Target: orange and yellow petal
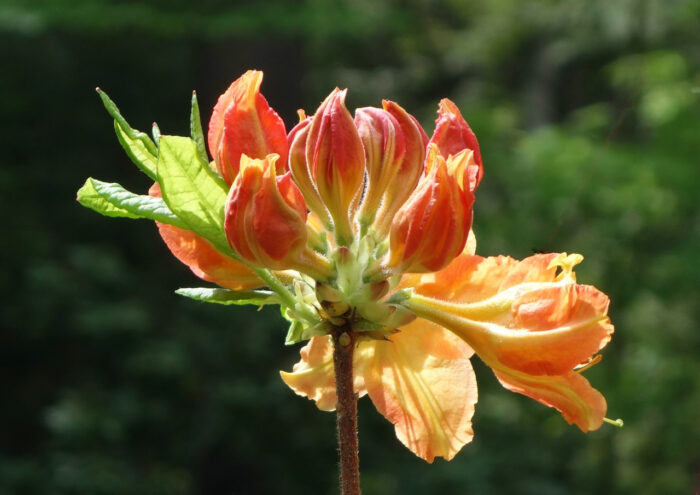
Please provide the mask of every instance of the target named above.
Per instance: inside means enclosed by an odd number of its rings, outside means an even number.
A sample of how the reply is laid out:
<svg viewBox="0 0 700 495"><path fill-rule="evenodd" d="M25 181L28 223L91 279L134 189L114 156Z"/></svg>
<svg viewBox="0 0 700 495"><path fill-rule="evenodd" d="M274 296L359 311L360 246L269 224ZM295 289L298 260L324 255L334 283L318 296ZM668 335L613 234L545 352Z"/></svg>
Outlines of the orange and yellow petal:
<svg viewBox="0 0 700 495"><path fill-rule="evenodd" d="M220 96L215 106L209 123L208 142L210 151L224 180L231 185L238 173L241 155L245 154L252 158L262 159L272 153L279 154L280 160L276 163L280 172L286 168L288 146L285 126L283 121L269 105L259 90L263 77L263 72L251 70L232 83L225 93Z"/></svg>
<svg viewBox="0 0 700 495"><path fill-rule="evenodd" d="M462 116L457 106L446 98L440 101L435 129L430 141L438 146L441 154L445 157L456 154L465 149L473 150L474 154L475 162L469 174L470 180L470 187L472 191L477 187L483 175L483 169L480 151L477 139L474 133L466 121Z"/></svg>
<svg viewBox="0 0 700 495"><path fill-rule="evenodd" d="M587 382L572 371L577 365L586 361L609 341L614 328L607 315L609 301L607 296L592 286L577 284L572 269L582 258L578 255L552 254L534 256L520 262L505 257L489 258L463 255L441 272L422 276L415 288L416 294L404 304L416 314L452 331L470 345L484 362L494 369L503 383L515 390L559 409L570 422L574 422L585 431L598 426L604 406L599 393L590 388ZM453 298L459 302L445 301L446 297Z"/></svg>
<svg viewBox="0 0 700 495"><path fill-rule="evenodd" d="M232 290L248 290L266 285L252 270L241 263L217 251L207 240L191 231L183 229L170 225L156 222L160 234L164 242L175 257L190 268L195 275L202 279ZM153 197L162 197L160 186L156 181L149 189L148 194Z"/></svg>
<svg viewBox="0 0 700 495"><path fill-rule="evenodd" d="M292 372L280 372L282 380L297 394L308 398L314 401L319 409L325 411L331 411L335 410L337 400L333 359L333 344L330 336L312 337L307 344L300 350L301 360L294 365Z"/></svg>
<svg viewBox="0 0 700 495"><path fill-rule="evenodd" d="M584 432L595 430L601 426L607 409L606 401L600 392L593 388L585 378L577 372L571 371L563 375L549 376L535 376L510 372L501 372L494 370L495 375L506 389L534 399L543 404L558 410L569 424L575 424Z"/></svg>
<svg viewBox="0 0 700 495"><path fill-rule="evenodd" d="M476 381L469 359L472 353L471 349L444 329L423 320L417 320L390 337L391 341L375 340L363 343L358 351L366 357L357 363L358 373L362 373L367 391L376 408L394 425L397 438L416 455L431 463L436 456L451 460L461 448L473 439L472 418L477 397Z"/></svg>
<svg viewBox="0 0 700 495"><path fill-rule="evenodd" d="M486 257L477 256L465 251L441 271L420 275L411 275L402 280L402 287L414 287L421 295L457 302L472 302L484 300L514 285L527 282L553 282L558 268L551 263L560 255L556 253L533 255L521 261L506 256Z"/></svg>
<svg viewBox="0 0 700 495"><path fill-rule="evenodd" d="M436 457L452 458L473 436L471 421L477 399L476 381L469 359L473 352L466 344L444 329L428 322L417 320L401 329L388 340L359 339L354 355L354 387L359 396L368 393L376 408L394 425L397 438L418 456L430 462ZM313 399L319 409L330 411L335 408L336 398L331 337L313 337L301 352L301 359L294 367L291 373L281 372L282 379L298 394Z"/></svg>
<svg viewBox="0 0 700 495"><path fill-rule="evenodd" d="M265 285L263 281L251 270L243 264L221 254L204 239L190 231L169 225L156 222L160 235L172 253L177 259L190 268L195 275L204 280L215 283L223 287L234 290L248 290Z"/></svg>

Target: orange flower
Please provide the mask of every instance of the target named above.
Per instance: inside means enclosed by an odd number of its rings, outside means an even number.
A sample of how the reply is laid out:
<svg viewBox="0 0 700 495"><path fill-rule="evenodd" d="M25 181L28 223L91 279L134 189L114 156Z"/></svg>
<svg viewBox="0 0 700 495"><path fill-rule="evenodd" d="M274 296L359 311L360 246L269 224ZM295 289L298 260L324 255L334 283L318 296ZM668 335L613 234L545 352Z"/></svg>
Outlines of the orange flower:
<svg viewBox="0 0 700 495"><path fill-rule="evenodd" d="M553 254L532 256L521 261L506 257L484 258L474 255L475 242L471 230L473 197L484 171L477 138L453 101L441 100L435 130L429 139L416 120L395 102L383 101L383 108L368 107L357 110L353 119L345 106L346 90L335 89L309 119L303 113L282 147L283 127L258 91L261 74L251 71L235 82L217 106L227 105L225 130L247 136L235 150L223 139L217 164L227 182L233 183L227 204L226 233L232 247L248 262L275 270L294 269L317 280L313 289L304 289L306 282L295 285L297 297L321 318L304 336L312 337L293 371L281 376L297 393L312 398L322 410L333 410L336 400L331 329L341 326L359 334L354 357L354 385L359 396L368 395L379 411L393 423L399 439L416 454L430 462L438 455L450 460L473 435L471 420L478 393L469 359L474 352L492 369L503 386L560 410L564 418L586 432L601 426L606 408L605 399L576 371L608 342L613 329L607 316L608 297L593 287L576 283L573 267L583 259L578 255ZM271 152L288 158L289 173L277 180ZM217 129L221 111L215 108L209 142L221 142Z"/></svg>
<svg viewBox="0 0 700 495"><path fill-rule="evenodd" d="M410 282L417 293L405 303L415 314L446 327L467 342L485 363L492 367L497 377L506 388L524 394L559 410L569 423L574 423L584 432L598 428L602 424L606 408L605 400L574 368L591 360L594 354L607 344L614 329L607 316L609 298L593 287L576 283L572 267L583 259L580 255L549 254L533 256L519 262L508 257L486 258L464 254L441 272L416 277Z"/></svg>
<svg viewBox="0 0 700 495"><path fill-rule="evenodd" d="M284 124L259 91L263 73L251 70L235 81L217 102L210 121L208 140L214 163L207 166L198 125L193 126L193 139L162 136L159 147L134 131L132 148L150 159L142 168L167 186L167 203L126 193L118 185L90 182L81 190L88 205L111 216L143 217L157 219L160 232L171 251L200 277L236 291L268 286L270 290L243 294L215 293L237 304L277 301L291 324L285 343L291 344L310 339L293 371L281 376L293 390L314 400L321 410L333 410L336 405L333 338L340 343L335 356L354 348L353 388L359 396L368 395L380 413L393 423L398 439L428 463L436 457L452 458L473 437L472 418L478 393L470 359L475 353L491 368L504 387L552 407L585 432L599 428L604 420L606 401L580 374L612 337L607 296L594 287L577 283L573 269L582 259L581 255L539 254L520 261L504 256L484 258L474 254L476 242L471 230L475 192L484 172L478 141L453 101L441 100L435 130L429 139L415 118L394 102L383 101L382 108L360 108L353 118L345 105L346 90L335 88L310 118L300 111L300 121L287 136ZM348 393L340 395L351 398L350 373L339 374ZM157 183L150 195L161 197ZM201 301L211 292L199 291ZM197 233L183 229L190 224Z"/></svg>
<svg viewBox="0 0 700 495"><path fill-rule="evenodd" d="M355 390L360 395L369 394L377 409L395 425L398 438L417 455L430 462L438 455L450 460L472 437L471 418L477 398L476 386L469 358L474 351L491 368L506 389L526 395L560 411L567 421L575 424L584 432L596 429L603 423L606 407L605 399L575 370L609 341L613 328L607 317L608 298L593 287L576 284L572 268L581 257L551 254L534 256L521 261L505 257L485 258L464 253L443 270L428 274L404 276L400 288L412 287L416 294L401 303L420 317L385 340L360 340L355 355ZM330 343L328 337L315 337L302 351L302 358L291 373L282 372L282 379L299 394L314 399L321 410L334 409L335 393ZM557 276L557 269L565 270Z"/></svg>

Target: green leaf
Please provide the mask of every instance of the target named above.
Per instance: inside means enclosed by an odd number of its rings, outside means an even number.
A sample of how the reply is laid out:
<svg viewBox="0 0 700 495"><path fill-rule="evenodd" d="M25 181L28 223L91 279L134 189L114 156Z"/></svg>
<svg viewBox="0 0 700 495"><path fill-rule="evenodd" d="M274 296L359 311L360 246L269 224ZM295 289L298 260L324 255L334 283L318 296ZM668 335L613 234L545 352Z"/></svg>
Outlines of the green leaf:
<svg viewBox="0 0 700 495"><path fill-rule="evenodd" d="M224 208L228 187L199 157L195 142L190 138L163 135L160 140L160 148L157 171L163 198L173 213L185 222L191 230L210 241L222 253L231 253L223 228L224 216Z"/></svg>
<svg viewBox="0 0 700 495"><path fill-rule="evenodd" d="M226 305L253 305L260 306L268 304L279 304L276 294L271 291L258 290L242 291L236 291L220 288L201 288L181 288L175 291L178 294L196 300L204 302Z"/></svg>
<svg viewBox="0 0 700 495"><path fill-rule="evenodd" d="M198 153L201 160L208 163L208 157L205 146L204 134L202 129L200 113L196 94L193 90L191 103L190 126L191 137L196 144Z"/></svg>
<svg viewBox="0 0 700 495"><path fill-rule="evenodd" d="M186 224L173 214L162 199L144 195L137 195L125 189L117 183L107 183L89 177L78 192L77 197L79 203L105 216L129 218L135 219L140 218L155 220L182 228L187 228Z"/></svg>
<svg viewBox="0 0 700 495"><path fill-rule="evenodd" d="M144 144L142 140L136 139L130 136L128 131L123 128L116 119L114 123L115 132L120 143L126 153L135 165L147 175L150 179L156 180L157 174L157 155L152 154Z"/></svg>
<svg viewBox="0 0 700 495"><path fill-rule="evenodd" d="M125 150L127 154L138 167L151 178L155 180L156 174L156 159L158 151L156 146L147 134L133 129L123 117L115 103L101 89L97 88L97 91L108 113L114 118L115 124L115 130L120 143Z"/></svg>

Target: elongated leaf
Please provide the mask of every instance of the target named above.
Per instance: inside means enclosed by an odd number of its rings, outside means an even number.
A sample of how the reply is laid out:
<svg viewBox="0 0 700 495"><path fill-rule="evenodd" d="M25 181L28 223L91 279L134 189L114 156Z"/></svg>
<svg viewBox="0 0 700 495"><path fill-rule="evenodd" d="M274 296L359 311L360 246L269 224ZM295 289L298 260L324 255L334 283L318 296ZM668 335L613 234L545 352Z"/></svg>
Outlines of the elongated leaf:
<svg viewBox="0 0 700 495"><path fill-rule="evenodd" d="M156 180L157 172L157 155L152 154L145 145L142 140L133 138L129 134L128 130L125 130L117 120L114 121L115 132L119 141L126 153L135 165L153 180Z"/></svg>
<svg viewBox="0 0 700 495"><path fill-rule="evenodd" d="M199 108L196 94L193 90L191 104L190 127L191 136L196 144L198 153L202 161L208 162L208 157L205 146L205 142L202 128Z"/></svg>
<svg viewBox="0 0 700 495"><path fill-rule="evenodd" d="M226 185L209 167L207 163L200 160L194 141L190 138L163 135L160 140L160 148L158 160L158 179L164 200L174 214L184 221L191 230L212 242L220 251L226 253L231 251L223 230L224 214L224 206L228 189Z"/></svg>
<svg viewBox="0 0 700 495"><path fill-rule="evenodd" d="M131 127L121 114L115 103L101 89L97 88L98 93L107 111L114 119L115 130L120 143L132 161L145 173L151 178L155 180L156 176L156 159L158 152L157 147L148 135Z"/></svg>
<svg viewBox="0 0 700 495"><path fill-rule="evenodd" d="M141 218L155 220L182 228L187 228L186 224L173 214L162 199L144 195L137 195L125 189L117 183L107 183L89 177L78 192L77 198L80 204L106 216L130 218L136 219Z"/></svg>
<svg viewBox="0 0 700 495"><path fill-rule="evenodd" d="M201 288L181 288L175 291L178 294L196 300L204 302L226 305L253 305L260 306L268 304L280 304L274 292L261 290L241 291L236 291L220 288Z"/></svg>

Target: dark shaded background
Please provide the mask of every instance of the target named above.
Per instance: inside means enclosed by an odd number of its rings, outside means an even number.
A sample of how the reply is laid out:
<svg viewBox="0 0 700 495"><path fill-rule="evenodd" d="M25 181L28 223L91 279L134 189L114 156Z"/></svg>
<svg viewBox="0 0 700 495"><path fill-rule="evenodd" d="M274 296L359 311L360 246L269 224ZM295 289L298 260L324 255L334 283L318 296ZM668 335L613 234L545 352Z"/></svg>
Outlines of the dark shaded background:
<svg viewBox="0 0 700 495"><path fill-rule="evenodd" d="M480 392L474 439L452 462L423 463L396 441L391 427L365 399L360 406L360 439L364 494L694 494L700 463L700 209L700 0L548 1L321 0L246 2L160 0L147 3L109 0L4 0L0 6L0 176L1 248L0 375L0 494L320 494L336 492L334 419L284 387L276 372L295 363L298 349L283 347L284 325L275 311L207 306L177 297L172 290L199 282L165 250L149 222L105 219L77 205L74 193L88 175L144 192L149 184L123 154L93 87L100 84L116 101L133 126L147 131L156 119L164 133L186 134L190 91L197 88L204 115L227 85L247 68L265 69L264 93L291 127L298 106L312 110L335 85L350 87L348 106L378 105L382 97L399 101L431 130L438 99L447 96L456 101L480 138L486 171L474 211L479 254L525 256L537 251L577 251L587 256L578 278L601 288L613 298L610 313L618 329L603 361L586 375L609 399L609 416L626 420L623 430L607 426L587 436L566 424L556 412L501 389L488 369L476 361Z"/></svg>

